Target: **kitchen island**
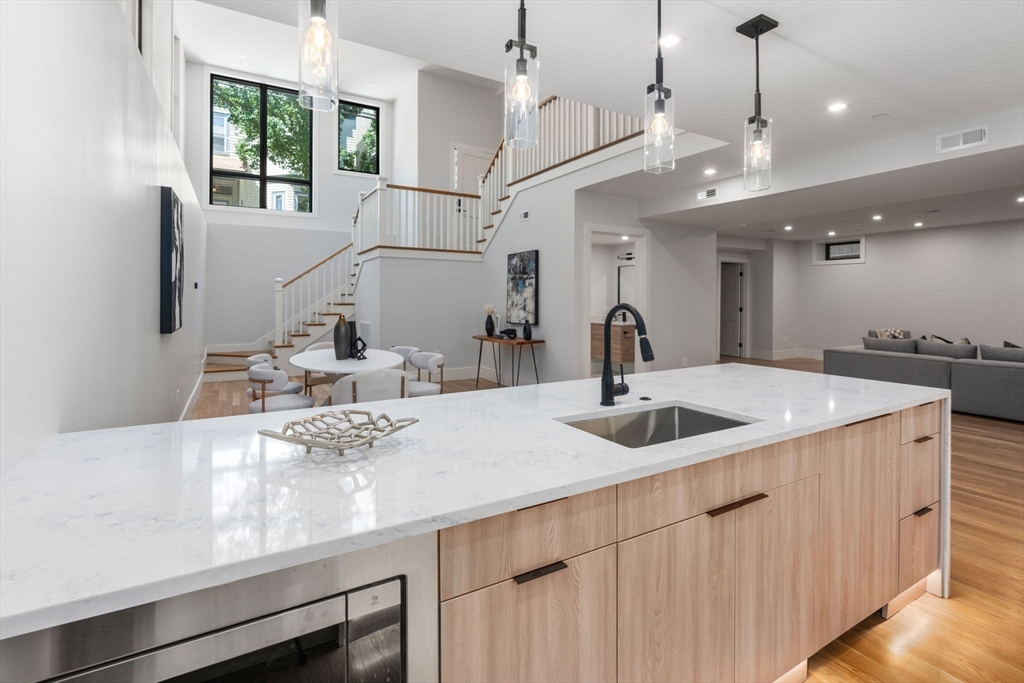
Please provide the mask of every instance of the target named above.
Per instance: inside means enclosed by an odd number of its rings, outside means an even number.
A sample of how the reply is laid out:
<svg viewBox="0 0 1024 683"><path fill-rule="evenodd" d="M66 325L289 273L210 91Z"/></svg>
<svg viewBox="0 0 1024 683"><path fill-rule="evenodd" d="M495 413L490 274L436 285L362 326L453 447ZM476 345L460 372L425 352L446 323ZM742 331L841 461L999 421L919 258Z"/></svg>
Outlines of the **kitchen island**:
<svg viewBox="0 0 1024 683"><path fill-rule="evenodd" d="M316 409L59 435L5 473L0 490L0 632L3 658L65 625L87 630L103 618L341 556L381 553L406 542L435 550L423 560L437 571L431 594L412 596L435 605L433 628L411 624L435 655L409 661L409 679L428 680L440 676L447 681L497 677L638 679L692 675L695 680L745 680L746 673L790 668L877 608L893 610L924 588L945 596L948 590L949 391L741 365L721 365L630 376L631 392L611 408L600 408L598 379L368 404L359 407L421 422L375 446L340 458L256 436ZM749 616L752 630L778 622L777 605L747 615L762 587L736 569L767 563L799 574L808 593L773 592L800 607L809 621L785 647L703 636L703 652L765 652L757 662L730 660L721 671L670 660L657 650L676 637L647 622L648 611L694 605L697 597L643 582L646 570L681 573L729 589L701 604L722 635ZM480 616L500 608L505 618L526 607L507 594L512 584L536 591L547 577L574 584L570 601L586 609L586 642L555 643L567 662L555 670L510 671L486 638L508 636L525 649L549 632L537 625L534 638L498 633ZM631 449L570 426L566 422L676 405L746 422L738 427ZM691 543L703 565L679 564L678 550ZM591 644L605 650L612 644L612 661L594 656ZM592 614L611 620L595 632ZM910 501L936 493L921 509ZM799 558L777 549L804 549ZM526 658L543 668L540 654Z"/></svg>

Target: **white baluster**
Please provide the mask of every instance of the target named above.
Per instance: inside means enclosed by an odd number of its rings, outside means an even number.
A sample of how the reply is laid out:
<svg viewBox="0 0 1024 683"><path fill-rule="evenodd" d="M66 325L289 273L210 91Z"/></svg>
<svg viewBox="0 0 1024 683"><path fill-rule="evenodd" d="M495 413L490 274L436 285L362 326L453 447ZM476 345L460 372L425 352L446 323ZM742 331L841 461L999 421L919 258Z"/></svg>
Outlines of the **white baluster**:
<svg viewBox="0 0 1024 683"><path fill-rule="evenodd" d="M283 278L276 278L274 281L275 320L275 344L283 344L283 330L284 300L283 282Z"/></svg>

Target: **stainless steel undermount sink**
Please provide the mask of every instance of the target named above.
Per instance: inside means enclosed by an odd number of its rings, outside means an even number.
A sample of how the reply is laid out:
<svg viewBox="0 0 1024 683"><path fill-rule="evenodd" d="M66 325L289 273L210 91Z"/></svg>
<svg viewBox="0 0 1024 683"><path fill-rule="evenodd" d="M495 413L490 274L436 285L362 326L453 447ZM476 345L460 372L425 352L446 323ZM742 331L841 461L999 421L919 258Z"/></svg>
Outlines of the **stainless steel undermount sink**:
<svg viewBox="0 0 1024 683"><path fill-rule="evenodd" d="M751 423L676 405L671 405L651 409L602 417L566 422L570 426L629 448L638 448L747 425Z"/></svg>

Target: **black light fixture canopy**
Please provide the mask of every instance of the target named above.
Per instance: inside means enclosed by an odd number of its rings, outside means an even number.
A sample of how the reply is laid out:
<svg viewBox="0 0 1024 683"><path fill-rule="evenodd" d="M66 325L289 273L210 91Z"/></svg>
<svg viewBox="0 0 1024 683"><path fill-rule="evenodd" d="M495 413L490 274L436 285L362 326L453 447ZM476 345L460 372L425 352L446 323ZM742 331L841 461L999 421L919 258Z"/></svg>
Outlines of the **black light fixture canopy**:
<svg viewBox="0 0 1024 683"><path fill-rule="evenodd" d="M780 26L777 21L763 14L761 14L735 28L737 32L755 41L755 79L754 114L747 119L745 130L744 186L747 191L759 191L770 188L771 163L771 143L770 120L766 120L762 115L759 69L759 37Z"/></svg>

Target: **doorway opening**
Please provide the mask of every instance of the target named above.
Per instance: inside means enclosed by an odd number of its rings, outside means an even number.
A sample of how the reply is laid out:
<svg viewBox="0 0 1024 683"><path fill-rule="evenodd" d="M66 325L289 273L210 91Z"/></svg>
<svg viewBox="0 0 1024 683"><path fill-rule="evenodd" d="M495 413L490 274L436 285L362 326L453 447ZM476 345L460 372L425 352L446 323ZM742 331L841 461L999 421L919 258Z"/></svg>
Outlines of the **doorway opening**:
<svg viewBox="0 0 1024 683"><path fill-rule="evenodd" d="M638 248L638 236L618 233L608 233L593 231L590 237L590 320L591 324L589 370L590 377L601 376L604 357L604 322L607 314L617 303L629 303L645 314L641 303L643 286L640 277L642 256ZM613 369L618 374L634 374L637 370L637 346L634 320L625 312L619 312L613 321L611 341Z"/></svg>
<svg viewBox="0 0 1024 683"><path fill-rule="evenodd" d="M745 357L744 341L746 332L746 298L745 271L747 266L745 262L720 260L719 267L719 357Z"/></svg>

